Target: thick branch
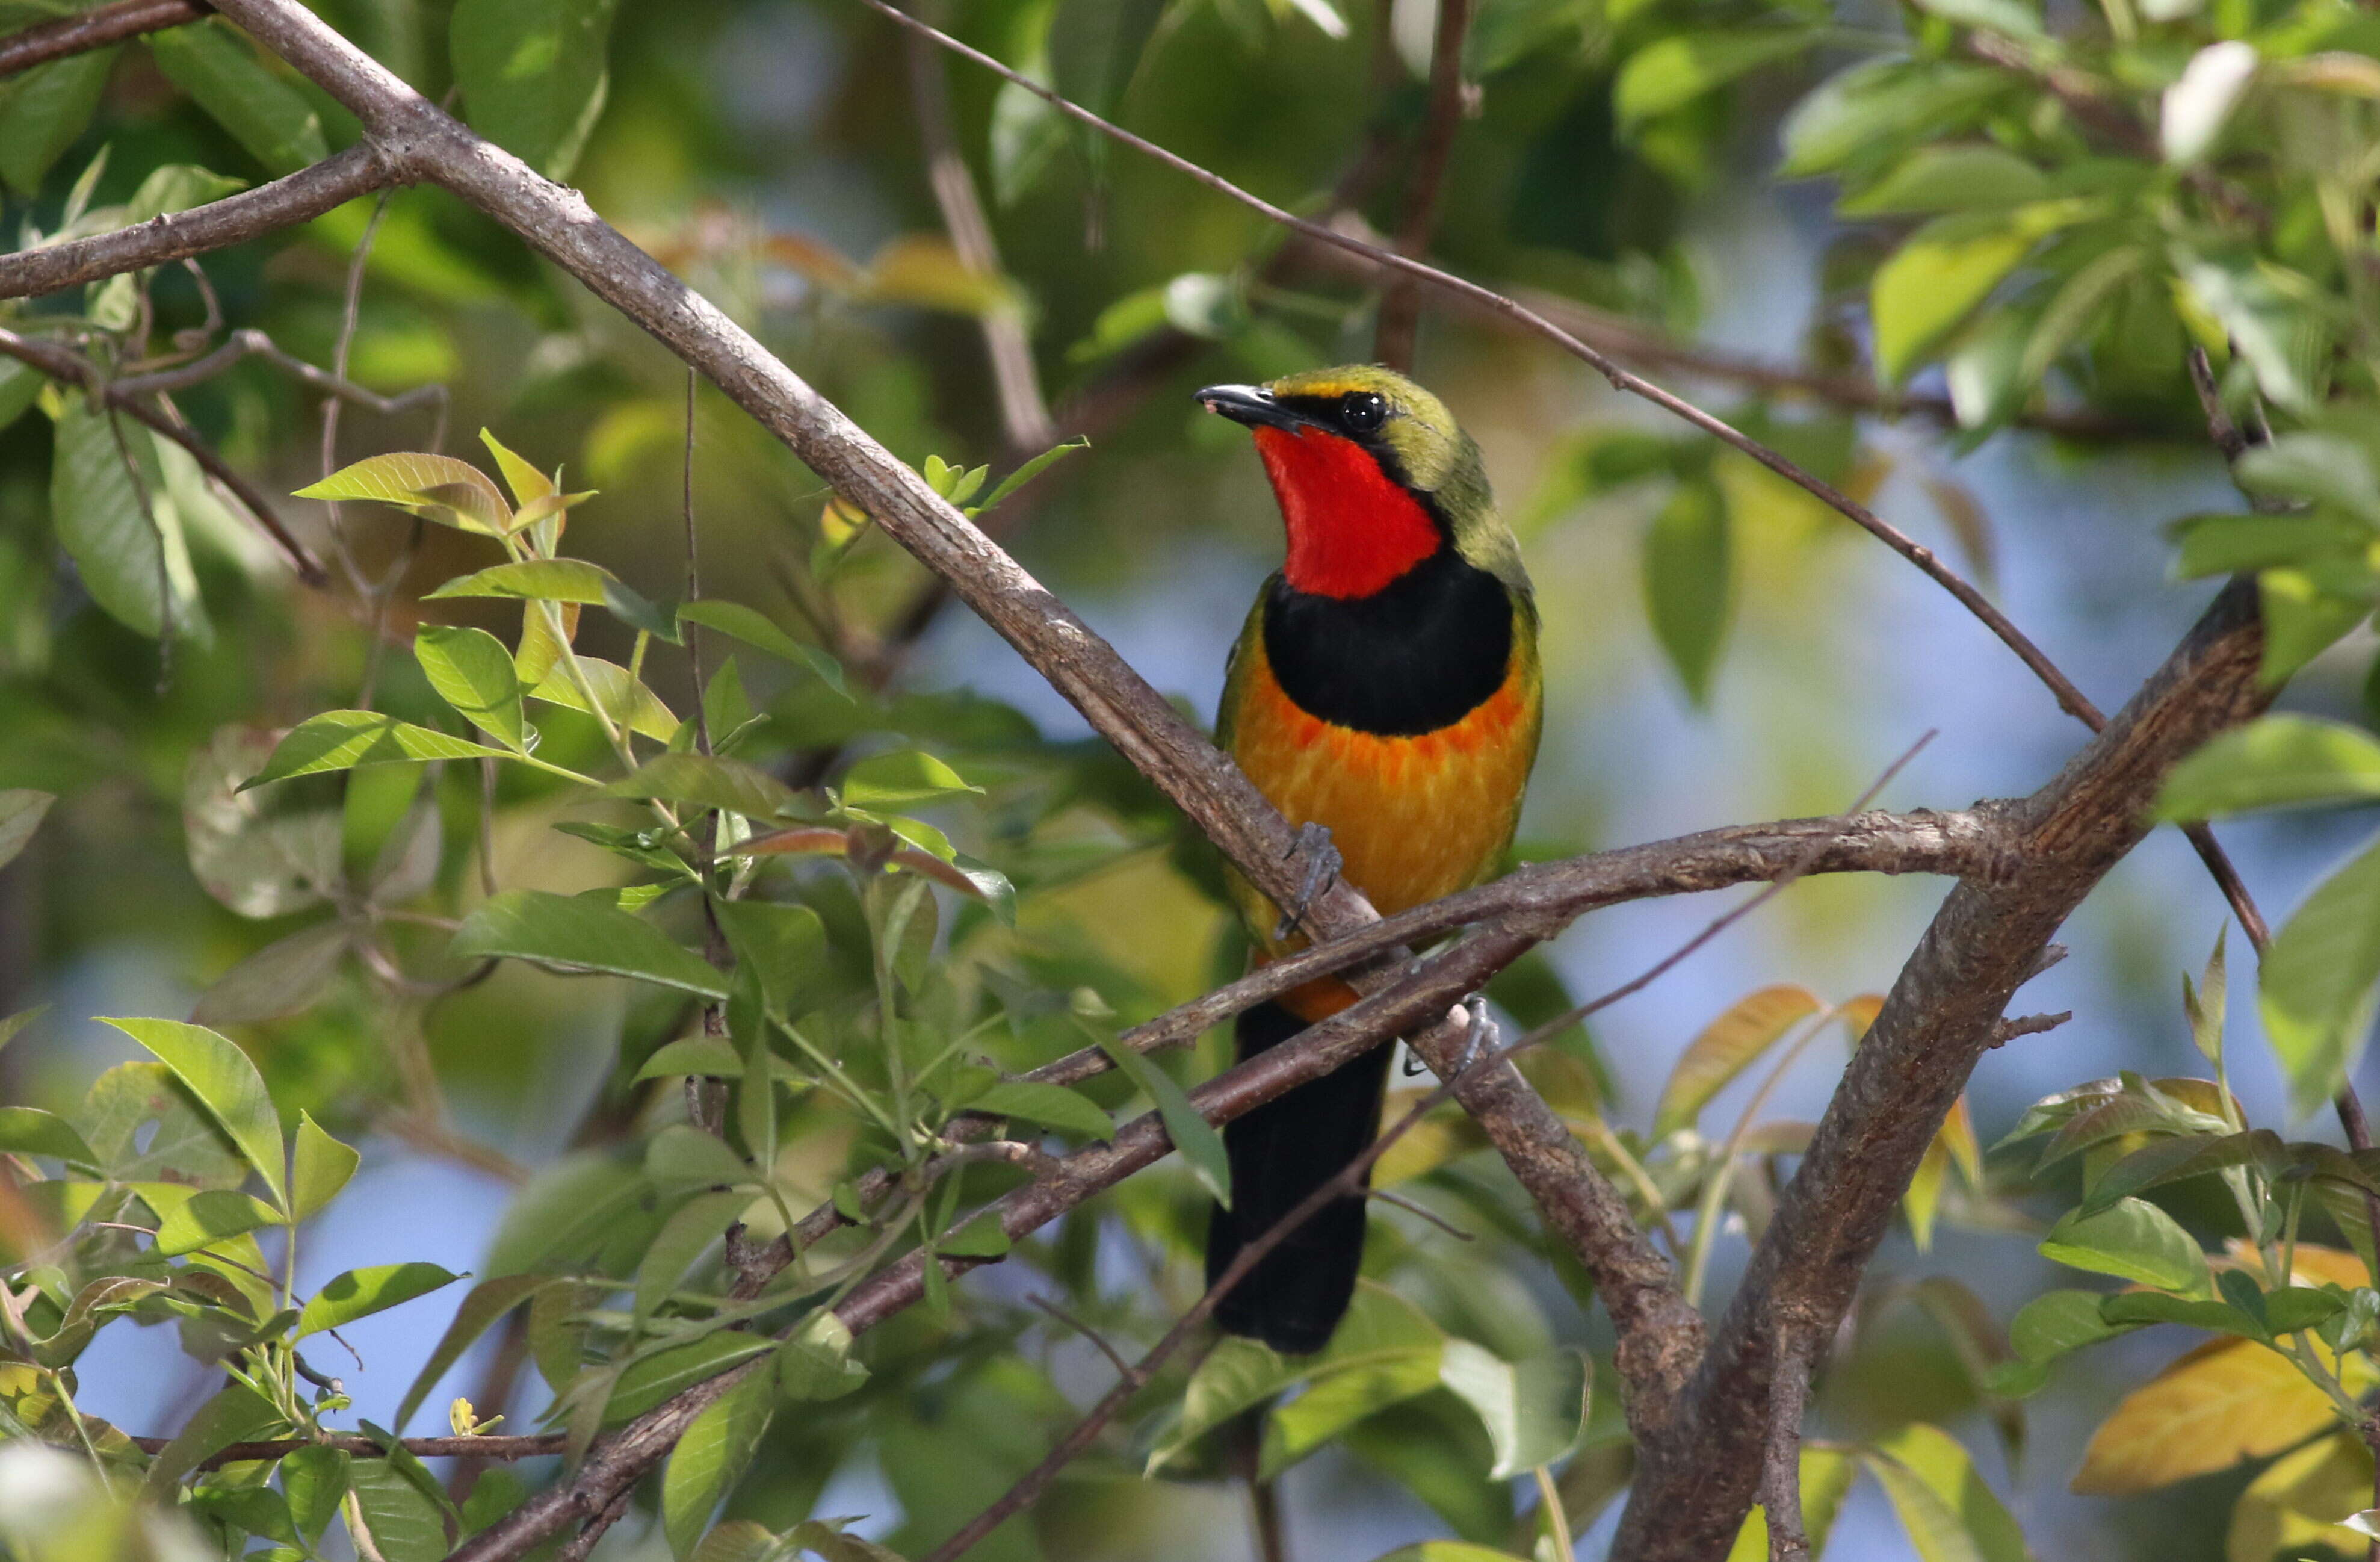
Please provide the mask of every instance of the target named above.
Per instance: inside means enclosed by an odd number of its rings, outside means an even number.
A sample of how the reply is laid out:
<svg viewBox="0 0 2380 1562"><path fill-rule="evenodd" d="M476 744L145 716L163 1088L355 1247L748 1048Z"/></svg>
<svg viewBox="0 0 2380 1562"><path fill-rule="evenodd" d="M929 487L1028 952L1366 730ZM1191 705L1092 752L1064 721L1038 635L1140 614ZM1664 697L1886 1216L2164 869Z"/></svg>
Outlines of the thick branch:
<svg viewBox="0 0 2380 1562"><path fill-rule="evenodd" d="M164 214L123 229L0 256L0 299L34 296L215 250L308 221L398 180L367 141L271 183L185 212Z"/></svg>
<svg viewBox="0 0 2380 1562"><path fill-rule="evenodd" d="M2057 928L2092 888L2147 832L2146 810L2169 766L2218 732L2255 715L2271 696L2256 678L2263 642L2252 582L2236 582L2218 596L2193 632L2107 727L2047 786L2010 812L2005 876L1961 883L1937 915L1852 1060L1670 1426L1641 1445L1637 1478L1612 1556L1634 1562L1721 1556L1752 1502L1761 1469L1779 1331L1812 1340L1831 1337L1913 1171L1983 1052L1994 1043L2008 1000L2033 972Z"/></svg>
<svg viewBox="0 0 2380 1562"><path fill-rule="evenodd" d="M0 39L0 79L10 77L51 61L103 48L132 37L183 25L200 19L209 8L200 0L121 0L73 16L21 30Z"/></svg>

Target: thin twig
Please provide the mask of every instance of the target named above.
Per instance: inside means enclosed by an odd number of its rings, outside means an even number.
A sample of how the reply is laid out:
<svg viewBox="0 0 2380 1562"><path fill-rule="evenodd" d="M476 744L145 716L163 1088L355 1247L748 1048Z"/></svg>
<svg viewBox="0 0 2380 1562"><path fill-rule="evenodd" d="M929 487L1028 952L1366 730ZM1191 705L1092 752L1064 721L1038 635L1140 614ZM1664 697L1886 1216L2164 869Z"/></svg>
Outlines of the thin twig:
<svg viewBox="0 0 2380 1562"><path fill-rule="evenodd" d="M1098 1330L1052 1300L1038 1293L1029 1293L1026 1299L1029 1303L1082 1336L1099 1349L1116 1368L1121 1376L1128 1376L1133 1370L1132 1365Z"/></svg>
<svg viewBox="0 0 2380 1562"><path fill-rule="evenodd" d="M1466 94L1462 56L1470 18L1471 0L1439 0L1431 64L1430 92L1425 125L1405 194L1405 209L1395 249L1402 256L1417 259L1427 251L1434 227L1453 141L1464 111ZM1389 367L1409 372L1414 365L1420 310L1418 284L1409 276L1393 280L1382 298L1375 337L1376 357Z"/></svg>
<svg viewBox="0 0 2380 1562"><path fill-rule="evenodd" d="M912 101L930 185L953 250L965 270L990 282L1002 277L999 252L975 183L953 134L943 63L927 40L912 35L906 40ZM1039 379L1021 306L1006 297L981 311L979 320L1007 445L1014 456L1029 456L1056 443L1058 437Z"/></svg>
<svg viewBox="0 0 2380 1562"><path fill-rule="evenodd" d="M136 36L184 25L201 18L210 8L199 0L121 0L75 15L27 28L0 39L0 79L10 77L52 61L100 49Z"/></svg>
<svg viewBox="0 0 2380 1562"><path fill-rule="evenodd" d="M301 580L319 590L329 585L329 574L318 557L285 528L262 493L223 460L208 444L155 409L107 383L96 365L71 348L0 328L0 352L31 365L55 379L88 389L114 409L128 415L188 451L202 469L233 494L256 524L269 536Z"/></svg>

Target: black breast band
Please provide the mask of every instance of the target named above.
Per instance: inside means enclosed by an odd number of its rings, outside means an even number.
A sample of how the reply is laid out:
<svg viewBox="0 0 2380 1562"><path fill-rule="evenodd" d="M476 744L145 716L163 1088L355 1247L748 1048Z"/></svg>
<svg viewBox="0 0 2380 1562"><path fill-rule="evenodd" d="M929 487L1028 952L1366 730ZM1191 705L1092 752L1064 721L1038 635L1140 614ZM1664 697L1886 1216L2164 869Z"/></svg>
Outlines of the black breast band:
<svg viewBox="0 0 2380 1562"><path fill-rule="evenodd" d="M1467 563L1452 547L1443 547L1382 590L1364 598L1336 598L1297 592L1277 574L1267 585L1263 619L1264 647L1273 677L1288 698L1307 713L1333 724L1383 736L1415 736L1451 726L1496 693L1505 680L1512 648L1513 604L1499 579Z"/></svg>

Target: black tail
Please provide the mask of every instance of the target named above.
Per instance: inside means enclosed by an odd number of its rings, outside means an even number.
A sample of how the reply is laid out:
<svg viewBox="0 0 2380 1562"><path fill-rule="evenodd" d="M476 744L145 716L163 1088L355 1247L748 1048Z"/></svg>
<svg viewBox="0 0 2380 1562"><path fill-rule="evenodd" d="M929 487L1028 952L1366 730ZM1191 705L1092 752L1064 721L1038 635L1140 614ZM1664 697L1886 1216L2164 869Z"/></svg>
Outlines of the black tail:
<svg viewBox="0 0 2380 1562"><path fill-rule="evenodd" d="M1369 1147L1378 1133L1387 1070L1393 1047L1381 1046L1226 1125L1233 1208L1212 1210L1208 1241L1207 1274L1210 1286L1242 1250ZM1350 1304L1362 1254L1366 1214L1365 1199L1347 1196L1325 1207L1267 1255L1222 1300L1215 1317L1229 1333L1255 1337L1289 1355L1322 1349ZM1242 1013L1236 1026L1237 1060L1247 1059L1302 1032L1306 1023L1275 1003Z"/></svg>

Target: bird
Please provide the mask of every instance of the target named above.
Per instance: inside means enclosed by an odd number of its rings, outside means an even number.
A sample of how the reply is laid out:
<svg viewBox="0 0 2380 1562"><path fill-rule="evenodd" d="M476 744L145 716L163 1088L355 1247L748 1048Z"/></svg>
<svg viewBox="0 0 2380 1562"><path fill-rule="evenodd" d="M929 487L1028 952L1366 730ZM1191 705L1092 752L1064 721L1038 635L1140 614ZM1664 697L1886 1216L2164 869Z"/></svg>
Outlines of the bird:
<svg viewBox="0 0 2380 1562"><path fill-rule="evenodd" d="M1204 409L1247 426L1278 502L1287 542L1282 567L1265 580L1228 660L1216 738L1258 790L1310 842L1326 829L1336 870L1385 916L1480 884L1498 871L1512 842L1543 721L1538 611L1514 534L1499 515L1477 446L1435 394L1385 367L1353 365L1291 374L1261 384L1213 384L1195 393ZM1361 1154L1378 1135L1391 1049L1382 1046L1237 1118L1225 1128L1232 1200L1212 1209L1205 1256L1211 1287L1243 1249ZM1221 1329L1296 1356L1323 1349L1352 1302L1365 1240L1366 1200L1358 1194L1333 1201L1257 1263L1221 1300L1214 1315ZM1241 1014L1235 1025L1235 1061L1245 1061L1355 1002L1352 987L1326 976ZM1305 946L1301 907L1278 908L1241 874L1226 875L1260 962Z"/></svg>

